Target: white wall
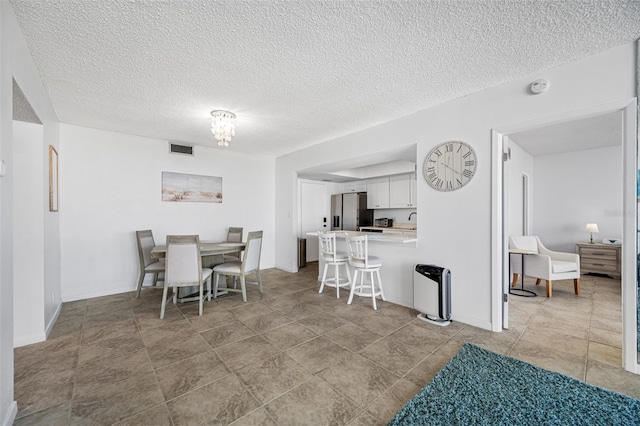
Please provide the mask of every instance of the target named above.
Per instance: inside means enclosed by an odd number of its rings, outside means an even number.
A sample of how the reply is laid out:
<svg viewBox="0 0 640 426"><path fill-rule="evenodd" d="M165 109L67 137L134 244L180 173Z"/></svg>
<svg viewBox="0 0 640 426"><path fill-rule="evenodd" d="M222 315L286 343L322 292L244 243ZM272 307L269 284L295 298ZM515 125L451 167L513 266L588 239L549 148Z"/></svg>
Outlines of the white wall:
<svg viewBox="0 0 640 426"><path fill-rule="evenodd" d="M135 230L152 229L157 244L163 244L167 234L199 234L202 240L225 240L229 226L243 226L245 237L249 231L264 230L261 268L269 268L274 266L274 159L246 155L220 149L195 146L195 157L169 154L167 141L98 130L63 124L61 128L60 183L62 298L66 301L135 290L139 271ZM223 203L182 203L161 201L161 171L222 177Z"/></svg>
<svg viewBox="0 0 640 426"><path fill-rule="evenodd" d="M45 158L43 144L43 126L39 124L13 121L14 197L13 207L14 217L13 232L14 244L13 248L14 262L14 347L45 340L44 281L44 219L45 211L44 174L43 163Z"/></svg>
<svg viewBox="0 0 640 426"><path fill-rule="evenodd" d="M58 138L59 130L57 118L39 76L38 71L31 57L13 11L8 1L0 1L0 158L7 163L7 174L0 179L0 295L0 374L0 424L11 424L17 409L13 395L13 240L13 194L12 190L14 169L13 161L12 110L12 77L16 80L44 126L44 136L43 147L50 145L59 148ZM54 291L59 295L60 284L59 265L60 256L59 235L59 216L55 213L46 212L44 219L45 272L44 293L49 294ZM54 320L60 300L58 295L54 302L45 302L45 323L50 324Z"/></svg>
<svg viewBox="0 0 640 426"><path fill-rule="evenodd" d="M295 269L296 226L287 212L296 210L295 172L333 162L358 157L361 152L381 152L388 148L388 140L398 141L397 147L409 145L417 141L417 163L421 162L434 145L449 140L465 140L475 149L478 160L478 168L472 181L459 191L443 193L430 189L422 177L418 179L418 250L407 251L400 266L408 270L416 263L433 263L448 267L452 272L452 315L455 320L488 329L501 330L501 323L492 320L492 306L501 307L497 295L492 295L492 268L491 247L491 222L492 206L497 202L491 199L491 158L492 150L491 129L539 119L624 99L632 99L635 95L635 46L630 43L590 57L523 78L398 119L278 158L276 162L276 218L277 246L276 265L283 269ZM552 83L551 90L541 95L530 95L527 89L531 81L544 76ZM409 278L395 284L409 289L413 285ZM410 294L407 289L396 294ZM594 86L593 80L601 83Z"/></svg>
<svg viewBox="0 0 640 426"><path fill-rule="evenodd" d="M593 235L595 242L601 242L604 237L622 237L623 204L622 197L622 147L618 146L536 157L534 161L535 186L533 192L535 207L533 211L534 217L533 233L539 236L545 246L554 250L575 252L575 243L589 241L589 234L585 230L586 223L597 223L600 232Z"/></svg>

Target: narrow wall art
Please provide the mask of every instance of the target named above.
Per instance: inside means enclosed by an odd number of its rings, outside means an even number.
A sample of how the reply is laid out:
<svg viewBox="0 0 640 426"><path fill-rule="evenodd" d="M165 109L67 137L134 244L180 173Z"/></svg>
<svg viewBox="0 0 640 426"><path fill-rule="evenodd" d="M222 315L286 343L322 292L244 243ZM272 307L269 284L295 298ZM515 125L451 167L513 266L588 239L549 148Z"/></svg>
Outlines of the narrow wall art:
<svg viewBox="0 0 640 426"><path fill-rule="evenodd" d="M179 202L195 202L222 203L222 177L207 176L168 172L162 172L162 201Z"/></svg>
<svg viewBox="0 0 640 426"><path fill-rule="evenodd" d="M55 148L50 145L49 148L49 212L58 212L58 154Z"/></svg>

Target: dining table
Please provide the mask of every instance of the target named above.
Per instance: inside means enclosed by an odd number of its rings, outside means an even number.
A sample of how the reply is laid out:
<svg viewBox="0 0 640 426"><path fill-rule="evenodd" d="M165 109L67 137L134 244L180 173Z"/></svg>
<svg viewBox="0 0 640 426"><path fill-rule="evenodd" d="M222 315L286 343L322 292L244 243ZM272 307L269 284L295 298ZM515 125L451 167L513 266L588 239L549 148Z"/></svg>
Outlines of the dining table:
<svg viewBox="0 0 640 426"><path fill-rule="evenodd" d="M200 254L202 258L202 268L212 268L217 265L224 263L224 255L239 253L245 249L246 244L241 242L230 242L200 241ZM198 287L186 287L179 288L178 301L183 302L194 300L192 295L198 292ZM166 245L155 245L151 251L151 256L155 258L166 258ZM210 278L213 280L213 276Z"/></svg>

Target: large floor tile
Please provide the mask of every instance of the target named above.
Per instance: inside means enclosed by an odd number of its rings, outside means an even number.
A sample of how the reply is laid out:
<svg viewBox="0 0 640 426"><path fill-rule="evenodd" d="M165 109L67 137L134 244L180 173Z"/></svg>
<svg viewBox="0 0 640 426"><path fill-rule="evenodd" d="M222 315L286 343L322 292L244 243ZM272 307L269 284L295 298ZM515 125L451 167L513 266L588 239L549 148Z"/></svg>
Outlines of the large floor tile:
<svg viewBox="0 0 640 426"><path fill-rule="evenodd" d="M167 401L173 399L193 390L223 378L232 373L212 350L180 361L167 365L156 370L156 375L158 379L160 387Z"/></svg>
<svg viewBox="0 0 640 426"><path fill-rule="evenodd" d="M147 426L151 425L156 426L174 426L170 416L170 414L166 404L161 404L156 406L115 424L118 426Z"/></svg>
<svg viewBox="0 0 640 426"><path fill-rule="evenodd" d="M197 333L188 336L162 340L158 343L150 347L146 348L154 368L159 368L166 365L189 358L195 355L209 351L211 348L203 338Z"/></svg>
<svg viewBox="0 0 640 426"><path fill-rule="evenodd" d="M525 341L519 341L508 355L545 369L558 372L584 381L586 368L586 353L581 356L539 345Z"/></svg>
<svg viewBox="0 0 640 426"><path fill-rule="evenodd" d="M290 323L283 326L264 332L262 335L274 345L282 350L295 346L313 339L317 337L315 333L298 323Z"/></svg>
<svg viewBox="0 0 640 426"><path fill-rule="evenodd" d="M228 324L201 332L202 337L207 341L212 348L217 348L256 335L254 331L238 321L234 320Z"/></svg>
<svg viewBox="0 0 640 426"><path fill-rule="evenodd" d="M315 374L323 370L347 357L351 352L344 348L323 337L322 336L287 350L286 353L309 370Z"/></svg>
<svg viewBox="0 0 640 426"><path fill-rule="evenodd" d="M325 381L338 391L346 396L357 404L362 408L366 408L371 402L377 398L399 380L398 376L371 362L362 356L355 354L349 354L346 358L339 362L318 373L318 377Z"/></svg>
<svg viewBox="0 0 640 426"><path fill-rule="evenodd" d="M167 403L174 425L227 425L260 407L260 404L242 384L235 375L229 375L222 379L183 395Z"/></svg>
<svg viewBox="0 0 640 426"><path fill-rule="evenodd" d="M328 332L323 336L342 346L355 352L356 352L384 337L378 334L352 323L347 324L342 326Z"/></svg>
<svg viewBox="0 0 640 426"><path fill-rule="evenodd" d="M283 352L262 361L257 362L244 367L236 371L236 374L239 378L256 398L263 404L278 397L299 385L310 379L312 376L308 371L290 357Z"/></svg>
<svg viewBox="0 0 640 426"><path fill-rule="evenodd" d="M345 425L358 414L361 410L356 404L337 392L319 378L313 378L286 394L267 404L265 407L278 426L320 425Z"/></svg>
<svg viewBox="0 0 640 426"><path fill-rule="evenodd" d="M75 378L74 395L82 395L106 386L123 381L135 375L154 371L147 354L146 350L142 349L132 353L113 358L105 359L90 363L84 364L77 372Z"/></svg>
<svg viewBox="0 0 640 426"><path fill-rule="evenodd" d="M280 353L280 350L266 340L264 337L256 335L240 341L215 349L216 353L230 369L234 371L246 366L265 359L276 354Z"/></svg>
<svg viewBox="0 0 640 426"><path fill-rule="evenodd" d="M376 420L382 420L385 424L392 419L399 410L412 398L419 392L421 388L410 382L404 379L397 382L388 390L368 407L367 412L371 414Z"/></svg>
<svg viewBox="0 0 640 426"><path fill-rule="evenodd" d="M78 424L89 421L93 424L111 424L127 418L161 403L164 401L161 391L154 373L152 372L135 376L129 379L74 398L71 413L71 422Z"/></svg>
<svg viewBox="0 0 640 426"><path fill-rule="evenodd" d="M386 337L368 346L359 352L361 355L401 377L403 376L421 362L431 351L426 352L413 346L400 343L390 338Z"/></svg>

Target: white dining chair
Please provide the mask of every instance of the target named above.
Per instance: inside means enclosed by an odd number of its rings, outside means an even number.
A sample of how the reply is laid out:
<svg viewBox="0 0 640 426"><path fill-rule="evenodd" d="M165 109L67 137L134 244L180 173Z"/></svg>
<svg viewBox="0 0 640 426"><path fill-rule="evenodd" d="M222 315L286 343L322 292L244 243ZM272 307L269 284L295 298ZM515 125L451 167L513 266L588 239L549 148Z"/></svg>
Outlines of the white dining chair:
<svg viewBox="0 0 640 426"><path fill-rule="evenodd" d="M208 289L210 295L212 269L208 268L202 268L202 263L200 249L199 235L171 235L166 237L166 249L165 272L163 295L160 318L164 318L169 286L173 288L173 300L176 304L178 289L181 287L191 287L195 286L199 287L199 315L203 315L203 303L205 295L203 291L204 281L208 282Z"/></svg>
<svg viewBox="0 0 640 426"><path fill-rule="evenodd" d="M241 243L243 236L243 227L228 227L228 233L226 242L231 243ZM235 253L231 253L223 255L223 261L226 262L239 261L242 259L240 258L241 254L239 251Z"/></svg>
<svg viewBox="0 0 640 426"><path fill-rule="evenodd" d="M225 288L224 291L237 292L242 292L243 302L247 302L246 287L246 276L252 273L256 275L257 281L256 283L259 287L260 294L264 292L259 271L263 231L253 231L248 234L242 261L236 261L228 262L217 265L213 268L214 276L214 281L213 296L215 299L218 295L219 280L221 275L228 276L239 277L241 286L240 290L233 288Z"/></svg>
<svg viewBox="0 0 640 426"><path fill-rule="evenodd" d="M136 232L136 236L139 258L140 270L140 274L137 287L137 292L136 297L139 298L144 280L147 274L153 274L153 286L156 287L159 280L159 275L164 274L165 268L165 260L151 257L151 252L155 244L152 232L151 230L140 230Z"/></svg>
<svg viewBox="0 0 640 426"><path fill-rule="evenodd" d="M322 293L325 286L336 287L336 296L340 299L340 288L343 287L349 288L351 285L351 276L348 264L348 253L344 252L338 251L336 245L336 232L328 232L318 231L318 235L320 246L320 252L324 265L319 293ZM334 277L327 278L328 271L330 266L333 266L334 272ZM341 265L345 270L346 276L340 277L340 269Z"/></svg>
<svg viewBox="0 0 640 426"><path fill-rule="evenodd" d="M374 310L377 310L376 297L379 295L384 302L385 298L379 270L383 263L379 257L368 255L368 236L352 236L348 235L347 239L349 263L354 269L353 278L349 298L346 304L351 304L354 295L367 297L371 297ZM369 282L364 282L365 274L369 274ZM358 275L360 272L360 281L358 284ZM374 279L377 278L377 286Z"/></svg>

